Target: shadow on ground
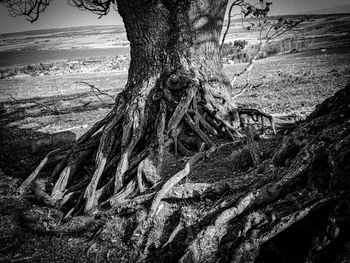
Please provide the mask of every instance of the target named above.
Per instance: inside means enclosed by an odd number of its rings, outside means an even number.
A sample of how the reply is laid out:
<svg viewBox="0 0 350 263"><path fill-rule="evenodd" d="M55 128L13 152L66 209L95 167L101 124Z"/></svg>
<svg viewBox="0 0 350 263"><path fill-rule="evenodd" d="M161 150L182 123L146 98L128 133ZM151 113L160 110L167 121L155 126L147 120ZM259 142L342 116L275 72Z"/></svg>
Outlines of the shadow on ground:
<svg viewBox="0 0 350 263"><path fill-rule="evenodd" d="M94 262L102 260L94 258L88 258L86 252L89 237L79 237L50 234L42 234L31 231L26 228L21 220L21 216L24 211L35 206L17 195L17 188L30 174L37 166L47 153L57 148L68 147L73 143L76 136L75 132L69 131L52 134L38 131L31 128L23 128L18 124L28 119L29 123L38 118L44 119L56 114L49 110L57 101L55 97L39 98L34 104L32 99L15 102L3 103L0 109L0 220L0 262ZM78 112L91 111L102 108L106 109L110 108L110 104L94 101L84 107L73 102L76 98L83 99L86 94L75 94L64 98L68 103L65 109L58 113L63 122L69 114Z"/></svg>

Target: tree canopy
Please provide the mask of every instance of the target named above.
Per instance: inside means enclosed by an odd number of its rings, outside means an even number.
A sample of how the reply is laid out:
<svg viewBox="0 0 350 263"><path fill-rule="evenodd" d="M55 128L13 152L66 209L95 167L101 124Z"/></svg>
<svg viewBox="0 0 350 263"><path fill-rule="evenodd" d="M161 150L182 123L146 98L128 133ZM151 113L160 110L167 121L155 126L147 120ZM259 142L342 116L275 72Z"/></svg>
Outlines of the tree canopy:
<svg viewBox="0 0 350 263"><path fill-rule="evenodd" d="M12 0L1 0L0 3L7 8L8 8L10 15L15 16L26 16L28 21L35 22L39 17L40 13L43 13L53 0L34 0L30 1ZM67 2L71 5L83 10L87 10L97 14L101 17L101 16L105 15L109 12L111 7L115 7L116 3L116 0L109 0L105 1L97 0L68 0Z"/></svg>

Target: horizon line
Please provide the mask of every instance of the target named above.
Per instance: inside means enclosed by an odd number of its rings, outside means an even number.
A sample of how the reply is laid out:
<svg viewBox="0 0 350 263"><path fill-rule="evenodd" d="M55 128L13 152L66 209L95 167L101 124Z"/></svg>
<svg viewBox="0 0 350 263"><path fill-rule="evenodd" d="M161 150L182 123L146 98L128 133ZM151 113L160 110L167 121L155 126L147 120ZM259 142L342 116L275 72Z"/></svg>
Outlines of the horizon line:
<svg viewBox="0 0 350 263"><path fill-rule="evenodd" d="M118 24L98 25L97 24L85 25L78 26L64 27L58 27L44 28L28 30L20 31L4 32L0 32L0 36L10 34L26 33L31 32L48 30L63 29L79 28L90 27L110 27L121 26L125 27L124 26L125 25L122 23ZM350 11L346 13L322 13L318 14L312 13L292 13L280 14L272 14L266 17L290 16L323 16L340 15L344 16L345 15L350 15ZM236 19L232 19L235 20L242 20L238 18ZM227 21L226 17L223 21Z"/></svg>

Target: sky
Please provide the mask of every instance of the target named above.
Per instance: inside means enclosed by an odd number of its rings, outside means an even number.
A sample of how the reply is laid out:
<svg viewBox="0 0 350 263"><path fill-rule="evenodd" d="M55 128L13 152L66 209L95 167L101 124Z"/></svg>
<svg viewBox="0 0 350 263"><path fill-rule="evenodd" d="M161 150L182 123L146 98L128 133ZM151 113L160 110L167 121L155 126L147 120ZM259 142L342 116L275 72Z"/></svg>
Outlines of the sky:
<svg viewBox="0 0 350 263"><path fill-rule="evenodd" d="M106 16L102 17L101 19L97 19L97 15L71 7L67 4L65 0L54 0L50 5L45 12L40 15L39 20L33 23L28 22L25 18L20 16L14 17L9 16L8 11L0 4L0 34L3 33L17 32L31 30L54 28L60 28L77 26L96 25L120 25L123 23L121 18L117 12L113 10ZM308 13L316 10L325 9L346 5L350 7L349 0L271 0L273 3L271 13L271 15L275 15Z"/></svg>

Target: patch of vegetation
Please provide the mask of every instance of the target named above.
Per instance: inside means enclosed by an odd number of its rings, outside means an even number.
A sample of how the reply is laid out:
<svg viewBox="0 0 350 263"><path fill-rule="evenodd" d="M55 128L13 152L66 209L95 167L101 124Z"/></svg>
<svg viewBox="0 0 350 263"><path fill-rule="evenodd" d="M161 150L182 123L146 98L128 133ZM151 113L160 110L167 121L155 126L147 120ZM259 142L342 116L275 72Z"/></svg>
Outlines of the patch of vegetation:
<svg viewBox="0 0 350 263"><path fill-rule="evenodd" d="M98 57L93 57L76 59L74 60L70 59L65 62L61 62L33 64L21 67L15 67L0 69L0 79L5 79L13 77L20 75L26 75L36 77L36 76L53 75L59 75L73 73L81 73L96 72L116 70L121 71L125 71L128 67L130 59L128 56L118 55L114 58Z"/></svg>
<svg viewBox="0 0 350 263"><path fill-rule="evenodd" d="M35 65L33 64L21 67L0 69L0 78L3 79L13 77L22 74L33 76L48 75L50 70L53 68L53 64L49 63L50 64L46 64L40 63L39 65Z"/></svg>
<svg viewBox="0 0 350 263"><path fill-rule="evenodd" d="M230 60L236 63L245 63L250 61L259 51L259 44L248 45L248 42L245 40L236 40L236 41L223 44L222 51L222 56L224 57L224 61L228 62ZM295 37L290 37L279 40L272 41L266 45L261 53L256 59L261 59L276 55L281 53L296 52L306 49L307 43L303 40L301 40Z"/></svg>

